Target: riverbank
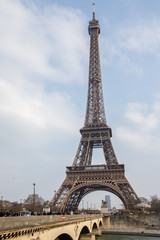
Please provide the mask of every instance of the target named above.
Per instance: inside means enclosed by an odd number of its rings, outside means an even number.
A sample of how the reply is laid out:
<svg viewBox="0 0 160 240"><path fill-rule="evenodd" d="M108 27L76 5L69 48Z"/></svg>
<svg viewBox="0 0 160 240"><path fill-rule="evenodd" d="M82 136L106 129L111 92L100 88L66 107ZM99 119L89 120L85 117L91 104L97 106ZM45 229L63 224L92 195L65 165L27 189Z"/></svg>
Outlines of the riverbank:
<svg viewBox="0 0 160 240"><path fill-rule="evenodd" d="M106 234L121 235L125 235L140 236L145 236L160 237L160 230L156 230L140 229L112 229L108 230L102 230L102 234Z"/></svg>
<svg viewBox="0 0 160 240"><path fill-rule="evenodd" d="M110 226L108 229L104 229L102 232L103 234L107 234L126 235L145 236L147 236L160 237L160 214L141 214L133 215L129 214L127 215L116 215L110 216Z"/></svg>

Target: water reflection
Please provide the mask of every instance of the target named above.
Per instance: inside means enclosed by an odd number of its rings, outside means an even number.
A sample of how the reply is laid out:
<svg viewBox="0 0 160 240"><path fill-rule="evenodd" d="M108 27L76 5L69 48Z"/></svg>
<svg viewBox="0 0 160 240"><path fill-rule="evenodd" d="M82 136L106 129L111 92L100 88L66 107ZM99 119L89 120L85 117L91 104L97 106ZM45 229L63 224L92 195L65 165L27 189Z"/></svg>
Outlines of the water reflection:
<svg viewBox="0 0 160 240"><path fill-rule="evenodd" d="M160 237L152 237L148 236L150 237L144 236L138 236L122 235L110 235L106 234L108 235L98 236L97 235L96 240L159 240L160 238Z"/></svg>

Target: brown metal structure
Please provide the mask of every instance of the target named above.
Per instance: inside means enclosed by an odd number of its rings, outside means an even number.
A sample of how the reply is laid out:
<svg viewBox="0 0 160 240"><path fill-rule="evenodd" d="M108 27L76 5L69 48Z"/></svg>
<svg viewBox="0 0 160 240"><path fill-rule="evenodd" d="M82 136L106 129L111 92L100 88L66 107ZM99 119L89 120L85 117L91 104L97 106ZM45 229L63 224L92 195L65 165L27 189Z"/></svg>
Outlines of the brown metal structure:
<svg viewBox="0 0 160 240"><path fill-rule="evenodd" d="M56 193L51 201L52 206L56 207L57 211L76 211L80 202L84 196L93 191L102 190L108 191L114 194L120 198L126 208L132 208L137 201L138 197L126 178L125 175L124 165L118 163L111 141L112 133L111 128L107 125L104 106L102 86L101 75L100 60L98 39L100 32L99 22L95 18L95 10L93 10L93 19L89 23L88 29L90 37L90 53L89 70L88 93L87 106L84 127L80 130L81 138L75 158L71 167L67 167L66 178ZM94 148L102 148L104 153L105 163L104 165L92 165L92 154Z"/></svg>

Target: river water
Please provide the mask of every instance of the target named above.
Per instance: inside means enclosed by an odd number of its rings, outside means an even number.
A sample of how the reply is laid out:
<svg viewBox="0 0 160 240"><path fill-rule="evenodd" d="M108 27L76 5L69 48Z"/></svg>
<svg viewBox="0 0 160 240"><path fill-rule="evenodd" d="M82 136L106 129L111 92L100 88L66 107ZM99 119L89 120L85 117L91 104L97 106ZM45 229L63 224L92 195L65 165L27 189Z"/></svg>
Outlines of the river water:
<svg viewBox="0 0 160 240"><path fill-rule="evenodd" d="M138 236L122 235L107 235L109 234L101 236L96 237L96 240L160 240L160 237L152 237L148 236L150 237L144 236Z"/></svg>

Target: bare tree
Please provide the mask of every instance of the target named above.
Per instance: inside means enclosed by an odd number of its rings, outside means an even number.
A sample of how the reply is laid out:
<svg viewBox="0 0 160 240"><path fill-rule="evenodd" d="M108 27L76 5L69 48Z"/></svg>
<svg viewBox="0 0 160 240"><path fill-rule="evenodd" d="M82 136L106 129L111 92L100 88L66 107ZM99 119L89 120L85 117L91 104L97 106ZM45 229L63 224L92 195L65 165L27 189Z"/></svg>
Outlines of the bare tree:
<svg viewBox="0 0 160 240"><path fill-rule="evenodd" d="M33 195L35 194L31 194L27 197L28 198L24 200L24 208L25 206L26 210L33 211L33 204L35 205L34 208L35 211L38 212L42 212L44 203L45 203L44 199L37 194Z"/></svg>
<svg viewBox="0 0 160 240"><path fill-rule="evenodd" d="M155 196L151 196L151 203L150 201L151 206L151 210L155 212L158 212L159 214L160 210L160 199L156 196L158 195L153 195Z"/></svg>

